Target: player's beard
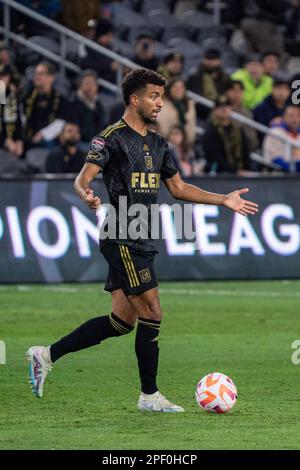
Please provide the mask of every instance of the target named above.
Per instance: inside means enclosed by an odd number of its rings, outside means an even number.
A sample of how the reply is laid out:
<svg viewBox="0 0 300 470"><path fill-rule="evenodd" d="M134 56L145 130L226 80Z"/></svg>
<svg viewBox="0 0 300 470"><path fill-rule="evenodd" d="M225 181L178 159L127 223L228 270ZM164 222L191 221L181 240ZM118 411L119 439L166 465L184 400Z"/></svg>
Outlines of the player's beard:
<svg viewBox="0 0 300 470"><path fill-rule="evenodd" d="M142 108L138 109L138 113L145 125L147 125L152 124L156 122L156 118L152 118L148 115L146 115Z"/></svg>

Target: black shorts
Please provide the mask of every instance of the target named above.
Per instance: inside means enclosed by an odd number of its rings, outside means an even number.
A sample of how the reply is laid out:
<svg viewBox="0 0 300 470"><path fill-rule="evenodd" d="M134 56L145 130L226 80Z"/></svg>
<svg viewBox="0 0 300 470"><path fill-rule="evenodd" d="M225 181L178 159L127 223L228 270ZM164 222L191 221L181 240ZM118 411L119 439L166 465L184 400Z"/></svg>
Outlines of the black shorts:
<svg viewBox="0 0 300 470"><path fill-rule="evenodd" d="M157 283L153 267L153 261L155 253L149 252L138 251L125 244L110 244L102 247L101 251L109 265L109 274L104 289L110 292L121 288L126 296L131 295L138 295L150 289L157 287Z"/></svg>

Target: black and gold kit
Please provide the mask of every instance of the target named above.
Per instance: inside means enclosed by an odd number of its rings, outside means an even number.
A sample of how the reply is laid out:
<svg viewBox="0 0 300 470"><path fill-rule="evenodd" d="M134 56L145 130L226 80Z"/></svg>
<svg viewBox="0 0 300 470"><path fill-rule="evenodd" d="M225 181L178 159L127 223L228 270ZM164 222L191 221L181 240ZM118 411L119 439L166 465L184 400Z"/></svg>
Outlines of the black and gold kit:
<svg viewBox="0 0 300 470"><path fill-rule="evenodd" d="M6 91L6 105L0 105L0 146L2 149L5 145L5 141L8 137L16 141L22 139L22 125L20 113L20 104L18 96L16 92L9 87Z"/></svg>
<svg viewBox="0 0 300 470"><path fill-rule="evenodd" d="M34 135L43 128L49 125L56 119L68 120L69 116L69 112L67 100L57 91L53 87L49 94L39 92L35 87L24 99L24 113L26 118L25 133L24 131L25 137L26 147L32 147L31 141Z"/></svg>
<svg viewBox="0 0 300 470"><path fill-rule="evenodd" d="M85 162L97 166L103 171L103 178L109 195L110 203L116 210L117 219L116 238L108 238L100 242L100 248L110 265L110 271L106 290L112 290L122 287L125 293L136 294L157 285L153 269L153 260L156 250L151 237L151 220L150 213L151 205L157 202L160 180L165 180L175 175L177 170L169 153L168 144L160 135L153 131L149 131L143 137L122 119L105 129L92 140L90 149ZM127 209L136 204L142 204L147 208L148 226L148 239L141 238L135 239L130 238L130 234L124 239L122 235L122 227L119 234L119 196L126 196ZM128 216L127 227L131 223Z"/></svg>

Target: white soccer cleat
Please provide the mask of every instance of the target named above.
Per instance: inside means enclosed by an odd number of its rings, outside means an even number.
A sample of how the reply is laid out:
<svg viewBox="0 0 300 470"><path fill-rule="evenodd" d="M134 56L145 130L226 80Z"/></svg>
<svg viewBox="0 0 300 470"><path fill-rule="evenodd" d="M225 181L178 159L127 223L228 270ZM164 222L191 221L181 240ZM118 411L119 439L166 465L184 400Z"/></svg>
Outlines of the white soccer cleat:
<svg viewBox="0 0 300 470"><path fill-rule="evenodd" d="M184 412L185 410L181 407L172 403L168 400L158 391L153 394L149 395L142 393L139 398L138 405L138 409L143 411L158 412Z"/></svg>
<svg viewBox="0 0 300 470"><path fill-rule="evenodd" d="M29 362L29 381L31 385L33 394L40 399L43 395L43 387L47 374L51 370L52 364L50 356L49 347L39 346L32 346L26 353L26 357Z"/></svg>

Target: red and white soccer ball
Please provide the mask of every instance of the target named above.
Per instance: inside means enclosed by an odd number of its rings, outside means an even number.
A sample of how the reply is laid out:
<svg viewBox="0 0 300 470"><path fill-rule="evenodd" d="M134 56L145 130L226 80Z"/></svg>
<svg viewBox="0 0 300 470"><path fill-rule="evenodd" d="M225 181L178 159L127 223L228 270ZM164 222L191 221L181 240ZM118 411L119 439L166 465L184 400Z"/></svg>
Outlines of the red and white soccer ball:
<svg viewBox="0 0 300 470"><path fill-rule="evenodd" d="M207 375L198 382L195 394L196 400L200 407L207 412L222 413L226 413L230 411L234 405L237 399L237 389L231 378L221 373L216 372Z"/></svg>

